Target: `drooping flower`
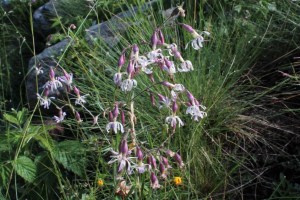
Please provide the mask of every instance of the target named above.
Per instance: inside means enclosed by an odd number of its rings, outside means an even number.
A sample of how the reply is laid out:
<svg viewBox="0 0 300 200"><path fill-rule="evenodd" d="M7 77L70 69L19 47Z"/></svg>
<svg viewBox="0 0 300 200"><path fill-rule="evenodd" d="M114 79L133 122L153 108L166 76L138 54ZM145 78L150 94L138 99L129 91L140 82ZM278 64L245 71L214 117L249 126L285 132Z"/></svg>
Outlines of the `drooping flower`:
<svg viewBox="0 0 300 200"><path fill-rule="evenodd" d="M112 164L113 163L118 162L118 173L122 172L124 168L125 169L126 168L128 173L131 173L131 161L133 158L134 157L129 157L129 154L127 141L126 139L122 139L119 146L119 152L111 151L113 155L110 157L112 158L108 163L108 164Z"/></svg>
<svg viewBox="0 0 300 200"><path fill-rule="evenodd" d="M58 77L58 81L59 80L64 83L65 83L68 88L68 89L72 89L73 78L73 74L72 73L68 73L64 70L63 69L64 76Z"/></svg>
<svg viewBox="0 0 300 200"><path fill-rule="evenodd" d="M186 30L191 33L194 39L188 43L187 42L186 49L189 43L191 43L193 48L196 50L198 50L203 47L203 44L201 44L205 41L203 35L205 35L209 36L210 34L209 32L205 31L201 32L200 34L198 33L189 25L181 23L182 27Z"/></svg>
<svg viewBox="0 0 300 200"><path fill-rule="evenodd" d="M151 182L151 184L150 184L152 189L157 189L161 187L161 186L158 181L158 179L154 172L151 172L150 178Z"/></svg>
<svg viewBox="0 0 300 200"><path fill-rule="evenodd" d="M76 111L75 113L75 117L78 123L81 123L83 121L80 116L79 112Z"/></svg>
<svg viewBox="0 0 300 200"><path fill-rule="evenodd" d="M160 103L159 108L160 110L163 106L164 107L170 108L170 106L172 102L172 100L167 97L164 96L160 94L158 94L159 100L159 105Z"/></svg>
<svg viewBox="0 0 300 200"><path fill-rule="evenodd" d="M177 116L171 115L172 116L168 116L165 121L166 121L167 124L170 124L173 129L175 129L177 125L178 122L179 127L184 126L184 124L182 120Z"/></svg>
<svg viewBox="0 0 300 200"><path fill-rule="evenodd" d="M109 132L111 130L113 130L115 134L116 133L119 131L122 133L124 133L124 129L122 123L119 122L118 123L117 118L119 114L118 104L116 102L113 112L110 112L109 114L109 118L110 122L106 125L106 131Z"/></svg>
<svg viewBox="0 0 300 200"><path fill-rule="evenodd" d="M59 109L59 115L58 116L54 116L54 121L55 119L56 123L59 123L63 121L66 115L66 113L61 110L63 109Z"/></svg>
<svg viewBox="0 0 300 200"><path fill-rule="evenodd" d="M37 99L39 100L40 104L40 105L44 107L44 109L49 109L49 107L51 103L51 99L55 99L55 97L48 97L49 93L48 87L47 89L46 87L43 93L43 96L41 96L41 95L37 93Z"/></svg>
<svg viewBox="0 0 300 200"><path fill-rule="evenodd" d="M184 166L184 164L182 160L180 155L177 153L175 153L174 158L177 163L179 166L179 168L183 168Z"/></svg>
<svg viewBox="0 0 300 200"><path fill-rule="evenodd" d="M140 148L141 147L136 147L136 151L137 163L132 167L136 169L138 173L142 174L143 173L149 169L149 165L148 164L144 164L143 162L144 156L143 158L143 154Z"/></svg>
<svg viewBox="0 0 300 200"><path fill-rule="evenodd" d="M166 58L164 58L164 61L165 65L164 70L168 72L168 74L173 75L175 72L176 74L176 69L173 61L171 61Z"/></svg>
<svg viewBox="0 0 300 200"><path fill-rule="evenodd" d="M80 105L86 103L86 97L89 95L87 94L82 96L81 94L80 96L80 91L75 85L74 88L74 92L76 95L75 105L79 104Z"/></svg>
<svg viewBox="0 0 300 200"><path fill-rule="evenodd" d="M178 68L178 71L181 72L188 72L194 70L193 66L191 62L192 61L186 60L180 64L181 68Z"/></svg>
<svg viewBox="0 0 300 200"><path fill-rule="evenodd" d="M204 111L206 108L206 107L200 104L188 90L187 92L187 96L189 100L189 105L186 111L186 114L190 114L193 120L198 121L199 119L197 118L201 118L202 119L207 116L207 113L203 111L200 110L201 107Z"/></svg>
<svg viewBox="0 0 300 200"><path fill-rule="evenodd" d="M121 180L120 183L119 183L115 193L123 197L126 197L129 193L131 189L132 186L128 186L127 187L126 182L125 180Z"/></svg>
<svg viewBox="0 0 300 200"><path fill-rule="evenodd" d="M50 80L46 82L44 86L43 87L43 88L47 88L51 90L52 93L53 91L59 89L57 88L62 87L62 83L58 80L59 79L55 77L55 73L52 67L50 69L49 76Z"/></svg>

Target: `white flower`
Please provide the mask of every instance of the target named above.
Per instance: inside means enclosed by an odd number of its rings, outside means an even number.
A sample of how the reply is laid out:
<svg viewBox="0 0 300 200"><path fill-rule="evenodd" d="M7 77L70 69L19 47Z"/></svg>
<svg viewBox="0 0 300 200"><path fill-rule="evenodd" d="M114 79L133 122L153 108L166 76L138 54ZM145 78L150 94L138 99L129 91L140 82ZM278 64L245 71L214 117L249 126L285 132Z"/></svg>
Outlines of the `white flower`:
<svg viewBox="0 0 300 200"><path fill-rule="evenodd" d="M59 123L63 121L66 115L66 113L61 111L60 112L59 116L54 116L54 121L55 119L56 123Z"/></svg>
<svg viewBox="0 0 300 200"><path fill-rule="evenodd" d="M203 44L202 43L204 42L204 38L202 36L198 36L200 37L196 38L193 40L191 42L192 47L196 50L198 50L203 47Z"/></svg>
<svg viewBox="0 0 300 200"><path fill-rule="evenodd" d="M121 132L122 133L124 133L124 129L122 124L119 122L115 121L113 122L109 122L106 126L106 130L108 133L111 129L115 132L113 133L117 133L119 129Z"/></svg>
<svg viewBox="0 0 300 200"><path fill-rule="evenodd" d="M163 54L160 52L163 50L159 49L155 49L157 50L150 51L147 55L147 59L148 58L150 62L154 62L158 59L162 59L163 58Z"/></svg>
<svg viewBox="0 0 300 200"><path fill-rule="evenodd" d="M180 66L182 67L177 69L179 70L177 71L182 72L188 72L194 70L193 66L191 62L192 61L186 60L183 62L182 62Z"/></svg>
<svg viewBox="0 0 300 200"><path fill-rule="evenodd" d="M137 86L137 84L136 80L132 79L129 78L129 79L124 80L121 84L121 90L125 92L131 91L131 90Z"/></svg>
<svg viewBox="0 0 300 200"><path fill-rule="evenodd" d="M43 97L45 98L41 97L37 92L37 98L40 102L40 106L44 106L44 110L45 109L47 108L48 110L51 103L51 99L55 99L55 97L49 97L49 98L46 96Z"/></svg>
<svg viewBox="0 0 300 200"><path fill-rule="evenodd" d="M53 78L51 79L45 83L45 86L44 84L43 88L47 88L51 90L52 93L53 91L59 89L57 88L62 87L62 83L56 78L56 79Z"/></svg>
<svg viewBox="0 0 300 200"><path fill-rule="evenodd" d="M191 115L193 120L198 121L198 118L201 118L202 119L207 116L207 113L203 111L200 110L199 106L205 110L206 108L204 106L200 105L192 105L188 107L186 111L186 114L190 114Z"/></svg>
<svg viewBox="0 0 300 200"><path fill-rule="evenodd" d="M172 74L176 73L176 69L173 61L167 61L169 62L169 66L165 65L163 68L163 70L167 71L169 73L167 74Z"/></svg>
<svg viewBox="0 0 300 200"><path fill-rule="evenodd" d="M175 92L184 92L185 91L185 87L181 84L174 84L174 87L171 89Z"/></svg>
<svg viewBox="0 0 300 200"><path fill-rule="evenodd" d="M37 75L42 74L44 73L42 72L44 72L42 67L37 68L39 67L35 67L36 73Z"/></svg>
<svg viewBox="0 0 300 200"><path fill-rule="evenodd" d="M131 173L131 164L130 162L132 158L133 160L133 157L128 157L128 154L124 154L120 152L119 153L115 151L111 150L113 151L111 151L113 155L111 157L112 159L107 163L110 164L117 162L119 163L118 170L118 172L121 172L127 165L127 172L130 173Z"/></svg>
<svg viewBox="0 0 300 200"><path fill-rule="evenodd" d="M120 86L122 82L122 73L118 72L119 73L115 73L113 79L114 83L118 86Z"/></svg>
<svg viewBox="0 0 300 200"><path fill-rule="evenodd" d="M78 95L75 101L75 105L79 104L80 105L86 103L86 99L88 95L87 93L86 95L80 96L82 95Z"/></svg>
<svg viewBox="0 0 300 200"><path fill-rule="evenodd" d="M64 83L72 89L72 86L71 86L73 82L73 74L72 73L68 74L65 74L65 76L62 76L57 79Z"/></svg>
<svg viewBox="0 0 300 200"><path fill-rule="evenodd" d="M165 121L167 124L170 124L172 128L175 128L177 124L178 121L179 127L184 126L184 124L181 119L177 116L172 115L172 116L167 117Z"/></svg>

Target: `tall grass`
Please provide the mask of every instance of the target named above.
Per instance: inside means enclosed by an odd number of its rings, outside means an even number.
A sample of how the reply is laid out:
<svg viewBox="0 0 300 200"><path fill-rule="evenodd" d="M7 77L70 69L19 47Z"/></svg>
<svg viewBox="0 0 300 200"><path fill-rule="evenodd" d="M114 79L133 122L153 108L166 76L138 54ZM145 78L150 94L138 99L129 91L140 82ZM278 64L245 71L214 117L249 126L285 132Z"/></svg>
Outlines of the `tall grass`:
<svg viewBox="0 0 300 200"><path fill-rule="evenodd" d="M267 145L276 153L283 142L268 136L284 128L272 121L269 116L260 114L262 109L269 109L265 103L270 96L279 97L284 87L288 87L286 79L266 86L261 84L265 77L270 77L274 70L267 67L272 62L264 63L273 53L280 56L293 49L297 49L298 36L295 35L299 19L296 14L299 9L297 4L287 1L280 2L275 6L265 1L258 3L247 2L238 4L234 2L205 1L200 3L186 2L187 17L181 22L193 25L196 29L209 31L212 35L200 51L194 51L190 46L185 50L185 44L193 38L182 30L165 27L164 32L167 41L179 44L184 56L193 63L195 71L185 74L176 74L175 78L177 82L182 83L207 107L208 116L199 123L191 123L188 117L183 118L186 123L185 127L181 129L166 143L166 147L175 151L179 149L186 163L185 170L174 170L172 176L182 176L184 185L176 188L169 179L162 190L152 191L145 183L144 194L148 199L217 199L238 198L247 195L246 188L252 187L263 174L266 169L256 169L255 161L260 158L254 153L263 151ZM17 132L12 125L7 128L5 138L13 140L12 149L4 150L11 155L7 158L16 171L10 171L8 181L1 185L3 194L10 199L20 198L51 199L62 197L66 199L115 199L114 188L116 181L110 165L106 165L109 158L107 154L108 147L117 145L118 137L106 133L104 128L108 120L102 116L107 107L111 107L116 100L129 100L114 87L112 78L117 68L117 60L125 46L150 39L155 26L163 22L161 13L152 10L138 14L124 22L132 25L125 34L116 33L120 39L118 46L112 48L102 41L98 41L92 46L88 45L84 38L84 29L79 29L69 35L75 43L59 58L61 66L74 74L76 84L84 94L89 94L87 107L95 116L100 114L99 124L92 126L92 117L83 109L78 108L83 115L84 122L78 125L71 114L63 126L64 131L58 126L49 126L47 120L41 119L42 125L33 125L30 115L28 122L22 121ZM137 137L149 147L155 147L169 137L164 122L167 111L158 109L151 106L148 90L166 94L166 90L158 84L153 84L146 78L138 78L138 86L135 91L136 113L139 117L137 128ZM33 180L28 179L22 187L24 180L19 177L18 164L20 156L28 156L37 164L36 175ZM287 108L286 112L275 110L278 118L287 112L298 112ZM283 50L271 49L278 44L285 44L288 48ZM104 187L98 187L96 181L101 178L106 181ZM1 160L2 168L6 174L6 160ZM138 191L134 191L131 198L137 198ZM156 74L156 78L163 82L161 74ZM140 51L150 50L145 45ZM148 177L141 177L145 182L149 182ZM84 26L87 21L83 20L80 25ZM159 2L159 7L163 7L163 2ZM256 68L257 65L262 66L262 70ZM287 30L282 32L282 26ZM254 148L261 147L261 151ZM5 49L3 54L8 55ZM289 131L283 130L284 134Z"/></svg>

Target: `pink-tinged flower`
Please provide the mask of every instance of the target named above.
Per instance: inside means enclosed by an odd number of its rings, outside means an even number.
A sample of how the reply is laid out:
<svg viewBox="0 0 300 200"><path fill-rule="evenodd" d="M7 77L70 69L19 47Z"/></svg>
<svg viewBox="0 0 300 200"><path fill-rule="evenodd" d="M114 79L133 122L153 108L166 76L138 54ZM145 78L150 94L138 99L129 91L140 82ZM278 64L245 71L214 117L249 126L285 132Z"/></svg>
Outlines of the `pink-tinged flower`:
<svg viewBox="0 0 300 200"><path fill-rule="evenodd" d="M106 125L106 131L109 132L111 130L113 130L115 134L116 133L119 131L121 131L121 133L124 133L124 129L122 123L118 122L117 119L117 118L119 114L118 104L115 104L115 106L113 110L114 111L109 113L109 118L110 122Z"/></svg>
<svg viewBox="0 0 300 200"><path fill-rule="evenodd" d="M179 70L177 71L182 72L188 72L194 70L193 66L191 62L192 61L186 60L183 62L182 62L180 66L182 67L177 69Z"/></svg>
<svg viewBox="0 0 300 200"><path fill-rule="evenodd" d="M163 106L164 107L170 108L170 106L172 102L172 100L167 97L164 96L160 94L158 94L159 100L159 105L160 103L159 108L160 110Z"/></svg>
<svg viewBox="0 0 300 200"><path fill-rule="evenodd" d="M75 115L75 117L78 123L81 123L83 121L80 116L80 115L76 110Z"/></svg>
<svg viewBox="0 0 300 200"><path fill-rule="evenodd" d="M157 34L157 30L155 30L151 37L151 41L152 49L155 50L157 45L159 42L158 35Z"/></svg>
<svg viewBox="0 0 300 200"><path fill-rule="evenodd" d="M74 93L75 93L77 97L75 98L76 100L75 101L75 105L79 104L80 105L86 103L86 100L85 100L88 95L88 94L82 96L80 95L80 91L75 85L74 88Z"/></svg>
<svg viewBox="0 0 300 200"><path fill-rule="evenodd" d="M125 92L129 92L130 91L137 86L137 81L135 79L131 79L129 76L129 78L124 80L121 84L121 90Z"/></svg>
<svg viewBox="0 0 300 200"><path fill-rule="evenodd" d="M177 163L181 169L182 168L184 167L184 164L182 160L180 155L177 153L176 152L174 158Z"/></svg>
<svg viewBox="0 0 300 200"><path fill-rule="evenodd" d="M166 151L166 154L171 157L174 157L175 156L175 152L174 152L169 149Z"/></svg>
<svg viewBox="0 0 300 200"><path fill-rule="evenodd" d="M168 72L168 74L172 75L172 74L176 73L176 69L173 61L171 61L166 58L164 58L165 67L164 65L163 69Z"/></svg>
<svg viewBox="0 0 300 200"><path fill-rule="evenodd" d="M155 174L154 172L151 172L150 178L151 182L151 184L150 184L152 189L157 189L161 187L161 186L158 181L158 179Z"/></svg>
<svg viewBox="0 0 300 200"><path fill-rule="evenodd" d="M189 100L189 105L186 111L186 114L190 114L191 115L193 120L198 121L198 118L200 118L202 119L207 116L207 113L203 111L200 110L201 107L204 111L206 108L206 107L200 104L188 90L187 92L187 96Z"/></svg>
<svg viewBox="0 0 300 200"><path fill-rule="evenodd" d="M162 155L161 160L162 162L167 169L172 168L171 165L169 165L168 159L166 157L163 157ZM173 151L174 155L173 156L176 154ZM171 154L170 152L169 152ZM170 151L170 150L169 150Z"/></svg>
<svg viewBox="0 0 300 200"><path fill-rule="evenodd" d="M113 151L113 150L111 151L113 155L110 157L112 158L108 163L108 164L112 164L113 163L118 162L118 173L122 172L124 168L125 169L126 168L128 173L131 173L131 160L135 157L129 157L129 154L127 141L128 140L124 139L120 142L119 148L119 152Z"/></svg>
<svg viewBox="0 0 300 200"><path fill-rule="evenodd" d="M114 83L118 86L120 86L122 82L122 73L121 72L117 72L116 74L115 72L113 79Z"/></svg>
<svg viewBox="0 0 300 200"><path fill-rule="evenodd" d="M64 70L63 69L64 76L58 77L58 81L59 80L64 83L67 84L65 85L71 89L72 89L73 78L73 74L72 73L68 73Z"/></svg>
<svg viewBox="0 0 300 200"><path fill-rule="evenodd" d="M180 52L178 51L177 46L174 42L173 44L172 44L168 46L169 50L169 55L173 56L178 59L182 62L184 62L184 59L182 57Z"/></svg>
<svg viewBox="0 0 300 200"><path fill-rule="evenodd" d="M205 35L209 36L210 34L209 32L205 31L201 32L200 34L195 31L192 27L186 24L182 24L184 23L181 24L184 29L191 33L194 39L191 41L192 47L196 50L198 50L203 47L203 44L201 44L205 41L203 35ZM187 47L190 42L188 44L187 42L186 49Z"/></svg>
<svg viewBox="0 0 300 200"><path fill-rule="evenodd" d="M162 53L162 50L161 49L158 49L150 51L147 55L147 59L148 58L150 63L153 63L160 59L163 59L164 57Z"/></svg>
<svg viewBox="0 0 300 200"><path fill-rule="evenodd" d="M126 197L129 193L131 189L132 186L128 186L127 187L126 182L125 180L121 180L121 182L119 183L115 193L123 197Z"/></svg>
<svg viewBox="0 0 300 200"><path fill-rule="evenodd" d="M158 29L159 40L159 44L162 45L164 45L165 44L165 40L162 32L161 29Z"/></svg>
<svg viewBox="0 0 300 200"><path fill-rule="evenodd" d="M137 164L136 164L132 167L136 169L138 173L142 174L143 173L149 169L149 165L143 163L143 154L140 148L141 147L136 147L136 152L137 162L138 160Z"/></svg>
<svg viewBox="0 0 300 200"><path fill-rule="evenodd" d="M161 174L161 176L164 180L168 178L167 177L168 173L166 168L165 168L164 164L160 162L159 166L159 170Z"/></svg>
<svg viewBox="0 0 300 200"><path fill-rule="evenodd" d="M40 103L41 104L39 105L44 107L44 109L49 109L49 107L51 103L51 99L55 99L55 97L48 97L49 93L49 91L46 87L43 93L43 97L37 93L37 99L38 99Z"/></svg>
<svg viewBox="0 0 300 200"><path fill-rule="evenodd" d="M57 88L62 87L62 83L58 80L59 79L55 77L55 73L52 67L50 69L49 76L50 80L46 82L44 86L43 87L43 88L47 88L51 90L52 93L53 91L59 89Z"/></svg>
<svg viewBox="0 0 300 200"><path fill-rule="evenodd" d="M122 53L119 59L118 64L118 69L120 72L120 70L125 63L125 53Z"/></svg>
<svg viewBox="0 0 300 200"><path fill-rule="evenodd" d="M171 124L170 125L173 129L174 131L176 128L177 124L177 122L179 127L184 126L184 124L182 120L177 116L173 115L172 115L168 117L167 117L165 121L167 124Z"/></svg>
<svg viewBox="0 0 300 200"><path fill-rule="evenodd" d="M185 87L181 84L173 84L169 82L165 81L161 83L163 84L161 85L163 85L172 89L172 91L176 92L178 93L183 92L185 91Z"/></svg>
<svg viewBox="0 0 300 200"><path fill-rule="evenodd" d="M124 129L122 124L120 122L114 121L113 122L109 122L106 126L106 130L108 133L111 129L115 132L113 133L117 133L119 131L122 133L124 133Z"/></svg>
<svg viewBox="0 0 300 200"><path fill-rule="evenodd" d="M66 115L66 113L61 110L63 109L60 109L59 112L59 116L54 116L54 121L55 119L56 123L59 123L63 121Z"/></svg>

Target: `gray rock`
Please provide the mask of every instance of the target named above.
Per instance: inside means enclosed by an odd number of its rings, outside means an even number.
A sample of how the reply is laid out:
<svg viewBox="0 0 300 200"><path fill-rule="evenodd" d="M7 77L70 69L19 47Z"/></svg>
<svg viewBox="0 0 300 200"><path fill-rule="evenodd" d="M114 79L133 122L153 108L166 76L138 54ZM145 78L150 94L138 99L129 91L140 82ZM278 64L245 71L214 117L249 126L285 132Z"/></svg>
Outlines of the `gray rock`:
<svg viewBox="0 0 300 200"><path fill-rule="evenodd" d="M106 43L111 47L115 46L119 41L119 38L117 34L121 34L125 32L130 26L138 24L140 22L135 22L127 23L129 22L124 22L124 19L128 18L133 17L138 10L139 9L138 7L134 7L134 8L127 11L125 11L113 16L110 20L104 22L93 26L86 30L87 34L86 35L86 39L91 46L94 42L94 40L102 40ZM150 8L153 4L157 2L157 0L147 2L144 6L140 7L141 11L144 11Z"/></svg>
<svg viewBox="0 0 300 200"><path fill-rule="evenodd" d="M40 7L34 12L33 17L33 24L36 31L45 38L50 34L52 30L51 26L52 24L50 20L50 18L55 16L56 15L54 1L49 1L49 2Z"/></svg>

